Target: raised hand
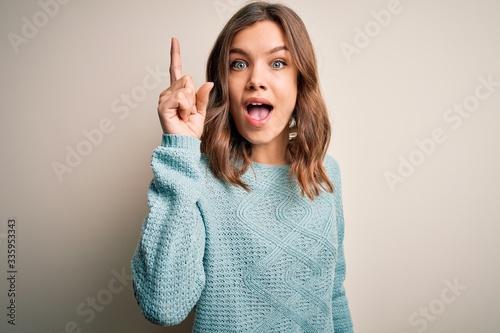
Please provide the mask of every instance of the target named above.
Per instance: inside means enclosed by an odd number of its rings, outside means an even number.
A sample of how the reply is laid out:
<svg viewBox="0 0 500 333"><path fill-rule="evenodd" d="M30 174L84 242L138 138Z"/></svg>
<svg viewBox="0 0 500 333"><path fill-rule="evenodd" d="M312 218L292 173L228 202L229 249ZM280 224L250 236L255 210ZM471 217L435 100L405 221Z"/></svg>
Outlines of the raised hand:
<svg viewBox="0 0 500 333"><path fill-rule="evenodd" d="M170 87L162 92L160 95L158 107L158 113L164 134L176 134L193 136L200 139L203 132L204 123L209 94L214 84L211 82L206 82L196 91L192 78L188 75L182 75L182 68L179 41L176 38L172 38L170 56Z"/></svg>

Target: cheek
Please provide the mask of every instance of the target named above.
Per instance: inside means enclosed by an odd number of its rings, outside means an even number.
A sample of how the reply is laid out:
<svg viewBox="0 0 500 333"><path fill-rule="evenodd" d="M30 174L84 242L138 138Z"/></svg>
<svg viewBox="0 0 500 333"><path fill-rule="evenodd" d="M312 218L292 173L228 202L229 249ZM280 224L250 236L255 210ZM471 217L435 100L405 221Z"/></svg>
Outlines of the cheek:
<svg viewBox="0 0 500 333"><path fill-rule="evenodd" d="M239 98L235 93L235 92L230 89L229 92L229 112L232 118L237 122L239 122L237 120L239 117L240 112L238 112L239 108Z"/></svg>
<svg viewBox="0 0 500 333"><path fill-rule="evenodd" d="M229 111L233 117L235 113L238 108L238 104L240 104L236 101L238 101L237 97L229 93Z"/></svg>
<svg viewBox="0 0 500 333"><path fill-rule="evenodd" d="M229 79L228 82L228 90L230 102L231 106L232 105L238 101L240 97L241 93L241 90L238 85L238 81L233 79Z"/></svg>
<svg viewBox="0 0 500 333"><path fill-rule="evenodd" d="M281 96L282 101L284 106L287 111L291 111L295 108L297 97L297 88L295 85L288 83L281 88L282 93Z"/></svg>
<svg viewBox="0 0 500 333"><path fill-rule="evenodd" d="M230 88L232 87L230 80L229 83L229 87L228 91L229 101L230 110L231 112L233 108L236 100L237 99L235 95L235 90Z"/></svg>
<svg viewBox="0 0 500 333"><path fill-rule="evenodd" d="M293 98L293 102L294 101L297 94L298 84L296 76L292 75L285 75L287 76L281 78L280 80L276 80L275 83L275 88L279 91L280 91L282 96L288 99Z"/></svg>

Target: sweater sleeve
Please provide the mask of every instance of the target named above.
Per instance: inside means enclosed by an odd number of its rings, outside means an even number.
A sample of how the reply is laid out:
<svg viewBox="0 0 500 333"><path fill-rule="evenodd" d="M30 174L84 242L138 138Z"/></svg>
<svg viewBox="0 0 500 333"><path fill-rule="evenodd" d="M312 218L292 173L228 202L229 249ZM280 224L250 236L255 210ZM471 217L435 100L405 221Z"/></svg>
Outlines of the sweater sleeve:
<svg viewBox="0 0 500 333"><path fill-rule="evenodd" d="M151 322L161 325L175 325L185 319L198 300L205 284L203 261L205 242L205 228L198 205L198 201L203 185L200 157L200 141L189 136L171 135L163 135L162 145L154 150L151 161L154 177L148 189L148 201L149 211L143 223L140 239L131 263L134 295L145 317Z"/></svg>
<svg viewBox="0 0 500 333"><path fill-rule="evenodd" d="M334 184L334 197L336 213L336 218L338 234L338 252L337 263L335 269L333 300L333 309L334 331L336 333L353 333L353 328L352 321L348 302L345 291L344 284L346 273L346 267L343 244L344 232L344 220L341 183L340 170L337 162L332 158L331 158L333 166L332 179L331 179Z"/></svg>

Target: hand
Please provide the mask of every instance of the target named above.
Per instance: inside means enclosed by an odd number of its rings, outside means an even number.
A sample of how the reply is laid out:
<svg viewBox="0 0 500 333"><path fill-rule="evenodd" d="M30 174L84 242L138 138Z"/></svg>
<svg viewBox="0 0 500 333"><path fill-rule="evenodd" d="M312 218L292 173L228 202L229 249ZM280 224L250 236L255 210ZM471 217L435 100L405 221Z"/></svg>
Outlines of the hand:
<svg viewBox="0 0 500 333"><path fill-rule="evenodd" d="M176 134L193 136L200 139L203 132L206 110L210 92L214 84L211 82L207 82L202 85L196 93L192 78L188 75L182 76L182 68L179 42L176 38L172 38L170 57L170 82L171 86L160 94L158 109L158 113L164 134Z"/></svg>

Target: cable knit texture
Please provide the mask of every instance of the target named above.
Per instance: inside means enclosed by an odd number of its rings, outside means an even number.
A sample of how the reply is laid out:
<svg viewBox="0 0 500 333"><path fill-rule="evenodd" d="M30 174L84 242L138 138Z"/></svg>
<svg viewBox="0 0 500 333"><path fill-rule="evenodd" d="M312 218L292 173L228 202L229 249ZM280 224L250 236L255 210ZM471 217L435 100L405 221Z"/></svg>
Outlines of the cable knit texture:
<svg viewBox="0 0 500 333"><path fill-rule="evenodd" d="M352 333L352 322L344 289L345 265L342 242L344 227L339 168L335 160L327 156L325 163L326 170L335 187L335 193L324 193L312 200L301 195L299 185L289 176L290 166L272 166L254 163L242 177L252 191L225 183L213 177L209 170L205 156L200 154L200 140L186 136L163 135L162 145L155 149L152 158L153 179L148 190L149 215L144 220L140 241L132 261L132 269L134 293L138 303L147 319L159 325L173 325L181 322L196 305L196 312L193 332L207 333L244 332L282 333L305 332Z"/></svg>

